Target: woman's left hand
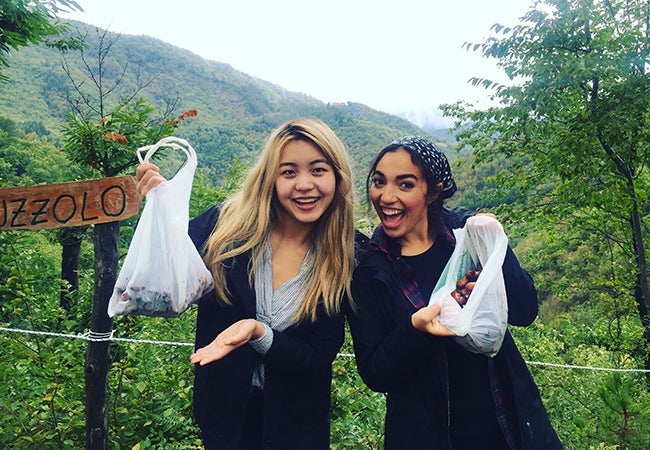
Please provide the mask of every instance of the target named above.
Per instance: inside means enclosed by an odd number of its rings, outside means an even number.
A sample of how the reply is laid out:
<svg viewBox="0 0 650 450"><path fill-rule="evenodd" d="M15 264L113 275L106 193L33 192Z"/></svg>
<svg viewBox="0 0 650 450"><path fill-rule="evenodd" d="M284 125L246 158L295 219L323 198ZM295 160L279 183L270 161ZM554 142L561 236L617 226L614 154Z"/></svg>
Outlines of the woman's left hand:
<svg viewBox="0 0 650 450"><path fill-rule="evenodd" d="M190 356L190 361L195 364L204 365L220 359L224 357L234 350L246 344L249 340L261 337L264 333L264 325L254 319L244 319L234 323L223 331L208 345L199 349Z"/></svg>
<svg viewBox="0 0 650 450"><path fill-rule="evenodd" d="M455 333L441 323L438 319L440 314L441 308L440 304L433 304L428 306L427 306L420 309L411 316L411 321L413 325L417 330L438 336L455 336Z"/></svg>

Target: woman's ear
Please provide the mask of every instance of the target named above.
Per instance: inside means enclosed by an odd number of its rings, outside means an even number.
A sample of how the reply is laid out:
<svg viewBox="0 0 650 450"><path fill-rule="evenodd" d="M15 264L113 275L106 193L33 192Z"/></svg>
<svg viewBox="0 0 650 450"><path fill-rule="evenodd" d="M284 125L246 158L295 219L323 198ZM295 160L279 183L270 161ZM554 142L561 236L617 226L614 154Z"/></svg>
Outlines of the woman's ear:
<svg viewBox="0 0 650 450"><path fill-rule="evenodd" d="M435 185L435 186L431 193L427 195L427 205L429 205L435 201L436 200L437 200L441 193L443 188L443 184L442 182Z"/></svg>

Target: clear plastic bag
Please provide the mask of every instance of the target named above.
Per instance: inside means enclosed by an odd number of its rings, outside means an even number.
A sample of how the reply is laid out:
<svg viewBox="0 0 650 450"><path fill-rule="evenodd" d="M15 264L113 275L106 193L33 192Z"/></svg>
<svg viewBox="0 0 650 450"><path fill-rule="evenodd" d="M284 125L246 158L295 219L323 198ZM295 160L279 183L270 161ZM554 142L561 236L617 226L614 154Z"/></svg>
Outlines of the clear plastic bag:
<svg viewBox="0 0 650 450"><path fill-rule="evenodd" d="M499 351L507 328L508 310L502 267L508 245L508 239L500 223L495 219L486 215L478 215L468 219L464 228L453 230L456 240L455 249L432 294L429 304L437 303L441 305L440 321L455 333L457 342L471 352L493 356ZM467 280L476 276L469 271L479 271L469 290Z"/></svg>
<svg viewBox="0 0 650 450"><path fill-rule="evenodd" d="M147 193L146 202L109 302L108 313L110 317L124 314L163 317L177 317L202 296L213 288L213 278L188 234L190 194L197 162L196 152L185 140L174 137L168 137L160 140L157 144L139 148L137 154L140 162L148 162L152 155L162 147L183 151L188 159L172 179L162 183Z"/></svg>

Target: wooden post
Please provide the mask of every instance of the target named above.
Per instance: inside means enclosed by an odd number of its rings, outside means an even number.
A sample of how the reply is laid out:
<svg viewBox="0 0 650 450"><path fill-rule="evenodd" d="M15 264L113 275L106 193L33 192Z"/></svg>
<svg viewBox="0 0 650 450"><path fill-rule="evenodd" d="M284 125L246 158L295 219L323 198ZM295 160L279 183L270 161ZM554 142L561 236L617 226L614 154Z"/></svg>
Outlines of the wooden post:
<svg viewBox="0 0 650 450"><path fill-rule="evenodd" d="M109 349L110 341L94 341L90 340L88 344L85 366L86 398L86 450L106 450L108 446L107 416L108 408L108 377L110 366ZM94 228L95 274L94 283L93 310L91 320L91 335L105 335L111 332L113 322L107 313L108 304L117 278L118 254L119 222L97 224Z"/></svg>
<svg viewBox="0 0 650 450"><path fill-rule="evenodd" d="M59 231L58 239L62 247L61 275L61 279L66 283L66 287L62 287L60 294L60 299L59 304L65 311L68 317L72 306L72 294L78 292L79 277L78 273L81 249L81 244L83 239L83 235L87 227L67 227Z"/></svg>

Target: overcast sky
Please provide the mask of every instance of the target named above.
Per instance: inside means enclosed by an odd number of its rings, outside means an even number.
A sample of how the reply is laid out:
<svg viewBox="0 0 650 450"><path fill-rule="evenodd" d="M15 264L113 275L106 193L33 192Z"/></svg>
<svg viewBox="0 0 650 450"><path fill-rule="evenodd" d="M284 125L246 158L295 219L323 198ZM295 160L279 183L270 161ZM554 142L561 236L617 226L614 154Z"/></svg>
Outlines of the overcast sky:
<svg viewBox="0 0 650 450"><path fill-rule="evenodd" d="M493 24L514 25L528 11L532 0L457 0L441 2L433 0L319 0L174 0L76 0L85 11L65 16L119 33L151 36L193 52L205 58L229 64L239 71L272 82L292 91L302 92L326 102L358 102L389 113L413 112L432 113L439 104L460 100L487 105L488 91L468 84L469 77L477 76L506 81L493 62L462 48L465 42L480 43L491 35L490 28Z"/></svg>

